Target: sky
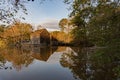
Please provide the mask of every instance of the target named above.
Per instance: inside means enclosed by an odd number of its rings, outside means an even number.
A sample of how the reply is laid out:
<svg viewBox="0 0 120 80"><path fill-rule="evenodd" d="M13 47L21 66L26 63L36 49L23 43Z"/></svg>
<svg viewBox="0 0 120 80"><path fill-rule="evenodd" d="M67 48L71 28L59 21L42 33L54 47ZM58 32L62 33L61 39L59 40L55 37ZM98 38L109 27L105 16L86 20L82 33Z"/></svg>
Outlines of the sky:
<svg viewBox="0 0 120 80"><path fill-rule="evenodd" d="M33 25L36 30L37 28L37 26L40 25L45 28L46 28L50 31L56 30L60 30L58 25L59 21L63 18L67 18L69 14L68 5L64 4L63 1L64 0L48 0L44 1L41 5L40 0L36 0L33 2L31 1L26 4L26 8L27 8L28 15L24 15L26 20L24 21Z"/></svg>

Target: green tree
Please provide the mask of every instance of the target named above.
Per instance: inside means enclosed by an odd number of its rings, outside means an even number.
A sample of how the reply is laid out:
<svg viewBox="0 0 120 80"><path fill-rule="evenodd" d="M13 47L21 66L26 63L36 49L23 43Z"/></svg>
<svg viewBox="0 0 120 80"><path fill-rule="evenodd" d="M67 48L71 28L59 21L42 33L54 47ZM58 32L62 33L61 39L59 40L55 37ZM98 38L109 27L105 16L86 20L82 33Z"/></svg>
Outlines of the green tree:
<svg viewBox="0 0 120 80"><path fill-rule="evenodd" d="M119 5L120 1L118 0L89 0L65 0L66 3L70 3L71 1L72 6L71 6L72 8L71 15L69 16L73 17L73 24L77 26L77 27L81 27L79 28L83 30L85 29L86 32L84 33L87 35L85 35L89 40L90 41L97 45L106 45L106 43L111 43L116 42L116 39L119 43L120 41L118 38L120 33L119 31L120 25L119 21L120 17L120 3ZM80 35L82 34L80 33L76 33ZM75 34L74 36L76 36ZM112 41L114 42L111 42Z"/></svg>
<svg viewBox="0 0 120 80"><path fill-rule="evenodd" d="M120 22L119 24L120 16L120 12L119 8L116 8L110 5L105 5L103 10L103 8L97 9L98 11L99 9L99 13L95 13L97 14L93 17L95 18L92 18L89 24L89 29L88 27L89 31L89 36L90 40L94 41L96 45L97 44L101 44L104 45L112 43L115 43L116 41L119 42L120 40L119 41L120 34L119 29L120 31ZM104 15L101 15L102 14Z"/></svg>

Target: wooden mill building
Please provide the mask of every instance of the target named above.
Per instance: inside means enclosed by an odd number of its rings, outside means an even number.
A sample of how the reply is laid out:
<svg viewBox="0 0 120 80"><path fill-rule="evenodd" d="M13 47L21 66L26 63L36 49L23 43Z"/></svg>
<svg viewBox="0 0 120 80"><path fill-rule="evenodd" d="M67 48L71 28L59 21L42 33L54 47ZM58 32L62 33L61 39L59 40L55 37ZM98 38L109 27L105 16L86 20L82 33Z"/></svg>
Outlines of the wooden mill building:
<svg viewBox="0 0 120 80"><path fill-rule="evenodd" d="M38 30L37 30L32 33L31 33L30 37L32 46L33 45L49 45L50 43L50 33L45 29L40 29Z"/></svg>

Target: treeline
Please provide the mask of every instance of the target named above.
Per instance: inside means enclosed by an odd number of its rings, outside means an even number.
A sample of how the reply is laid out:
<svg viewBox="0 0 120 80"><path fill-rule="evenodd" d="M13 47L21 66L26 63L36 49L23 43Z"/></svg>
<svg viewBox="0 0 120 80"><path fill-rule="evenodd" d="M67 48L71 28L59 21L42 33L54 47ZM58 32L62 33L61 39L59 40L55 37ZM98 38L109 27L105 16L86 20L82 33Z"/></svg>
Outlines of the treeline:
<svg viewBox="0 0 120 80"><path fill-rule="evenodd" d="M25 23L18 21L17 21L12 24L7 26L5 25L0 25L0 47L3 48L6 46L21 46L21 44L26 43L31 43L31 38L30 40L31 33L34 33L33 28L31 24ZM50 45L58 45L56 46L60 45L63 45L70 44L70 43L72 40L72 35L70 33L66 33L62 31L52 31L54 32L50 32L51 38L50 40L52 44ZM41 36L44 34L40 34ZM42 37L45 38L45 37L46 36Z"/></svg>
<svg viewBox="0 0 120 80"><path fill-rule="evenodd" d="M116 45L120 44L120 1L118 0L75 0L73 1L69 0L65 0L65 4L66 3L71 5L71 8L70 21L73 26L75 26L75 28L72 32L74 38L74 42L75 44L88 43L93 44L99 46L106 46L111 44L115 44Z"/></svg>
<svg viewBox="0 0 120 80"><path fill-rule="evenodd" d="M62 31L54 31L50 33L52 37L51 41L53 45L71 45L71 41L73 40L72 35L70 33L68 34Z"/></svg>
<svg viewBox="0 0 120 80"><path fill-rule="evenodd" d="M12 24L7 26L3 25L0 26L0 37L2 42L3 42L7 45L12 45L19 44L21 42L25 42L30 40L30 35L33 30L32 25L31 25L27 23L23 23L18 21L19 22L16 22Z"/></svg>
<svg viewBox="0 0 120 80"><path fill-rule="evenodd" d="M65 2L66 3L71 5L71 13L69 19L62 19L59 24L60 28L61 28L61 32L52 32L54 38L62 42L67 43L69 43L68 42L78 46L80 45L91 46L95 45L100 46L106 46L112 44L120 44L120 1L118 0L72 0L74 1L68 0L64 0ZM24 40L26 41L30 39L29 36L32 30L32 26L31 25L26 23L21 23L17 22L10 25L6 27L3 27L5 25L1 25L2 27L0 27L0 37L6 39L8 44L11 43L16 43ZM68 31L65 33L63 32ZM73 26L74 28L74 29L72 28ZM14 38L16 39L13 39Z"/></svg>

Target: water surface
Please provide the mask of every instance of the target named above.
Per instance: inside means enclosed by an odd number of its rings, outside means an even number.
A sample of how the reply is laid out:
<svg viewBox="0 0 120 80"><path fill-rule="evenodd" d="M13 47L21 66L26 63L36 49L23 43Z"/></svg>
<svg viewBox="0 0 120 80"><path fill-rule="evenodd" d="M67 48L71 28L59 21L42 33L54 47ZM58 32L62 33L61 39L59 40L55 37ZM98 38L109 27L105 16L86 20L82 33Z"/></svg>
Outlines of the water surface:
<svg viewBox="0 0 120 80"><path fill-rule="evenodd" d="M120 50L116 48L114 49L113 47L112 49L108 48L102 48L98 49L90 48L69 47L33 47L31 48L9 48L1 50L0 51L0 80L119 80L120 78Z"/></svg>

